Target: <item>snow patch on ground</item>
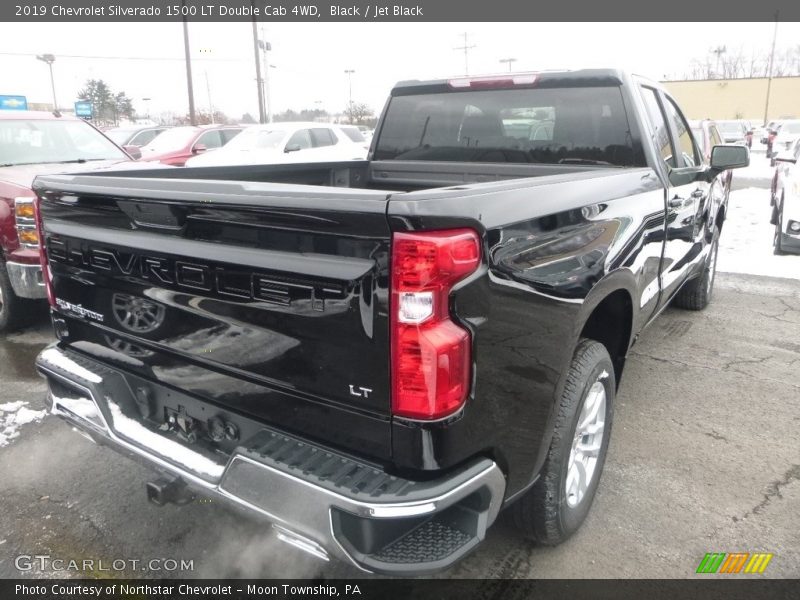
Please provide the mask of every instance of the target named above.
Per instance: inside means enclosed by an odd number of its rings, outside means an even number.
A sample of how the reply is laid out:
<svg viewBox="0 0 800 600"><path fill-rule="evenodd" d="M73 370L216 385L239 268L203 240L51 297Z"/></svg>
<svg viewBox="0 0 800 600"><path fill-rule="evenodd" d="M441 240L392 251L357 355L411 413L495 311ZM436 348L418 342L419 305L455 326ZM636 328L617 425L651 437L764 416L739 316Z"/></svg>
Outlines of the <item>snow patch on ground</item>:
<svg viewBox="0 0 800 600"><path fill-rule="evenodd" d="M18 401L0 405L0 447L8 445L11 440L19 436L19 428L23 425L39 421L46 416L47 410L37 411L26 408L27 402Z"/></svg>
<svg viewBox="0 0 800 600"><path fill-rule="evenodd" d="M719 249L717 269L722 272L741 273L784 278L800 279L800 255L774 256L773 251L773 239L775 227L769 223L771 213L769 189L751 187L731 192L727 217L723 227Z"/></svg>

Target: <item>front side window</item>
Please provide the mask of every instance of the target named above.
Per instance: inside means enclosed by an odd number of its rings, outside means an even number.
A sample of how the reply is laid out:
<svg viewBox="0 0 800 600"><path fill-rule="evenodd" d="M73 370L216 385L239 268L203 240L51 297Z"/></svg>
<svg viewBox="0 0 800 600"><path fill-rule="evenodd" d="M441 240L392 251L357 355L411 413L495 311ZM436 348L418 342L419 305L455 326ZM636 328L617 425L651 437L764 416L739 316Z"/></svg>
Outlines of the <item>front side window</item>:
<svg viewBox="0 0 800 600"><path fill-rule="evenodd" d="M315 147L334 146L338 141L331 130L328 128L315 128L310 130L314 146Z"/></svg>
<svg viewBox="0 0 800 600"><path fill-rule="evenodd" d="M310 132L308 129L303 129L295 132L291 137L287 143L286 148L293 150L302 150L312 148L312 142Z"/></svg>
<svg viewBox="0 0 800 600"><path fill-rule="evenodd" d="M665 109L667 118L672 124L677 134L677 145L680 151L683 162L683 164L678 166L691 167L698 166L701 162L700 155L690 132L690 129L685 120L671 98L665 96Z"/></svg>
<svg viewBox="0 0 800 600"><path fill-rule="evenodd" d="M715 145L720 145L724 143L722 138L715 126L711 126L710 131L711 143L712 147Z"/></svg>
<svg viewBox="0 0 800 600"><path fill-rule="evenodd" d="M670 168L674 168L677 166L674 152L666 121L657 99L655 90L651 88L641 87L641 94L645 104L647 114L653 130L655 144L659 151L661 157L665 164Z"/></svg>
<svg viewBox="0 0 800 600"><path fill-rule="evenodd" d="M209 149L214 149L223 146L219 130L212 130L204 133L200 136L194 146L202 145Z"/></svg>

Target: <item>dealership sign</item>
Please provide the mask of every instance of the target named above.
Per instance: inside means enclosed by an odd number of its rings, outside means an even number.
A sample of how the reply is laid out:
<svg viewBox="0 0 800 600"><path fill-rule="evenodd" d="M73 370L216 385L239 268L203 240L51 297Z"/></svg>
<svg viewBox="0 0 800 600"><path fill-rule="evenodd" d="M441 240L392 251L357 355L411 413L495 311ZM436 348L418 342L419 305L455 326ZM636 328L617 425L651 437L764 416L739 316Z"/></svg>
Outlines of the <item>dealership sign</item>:
<svg viewBox="0 0 800 600"><path fill-rule="evenodd" d="M28 110L26 96L10 95L0 95L0 110Z"/></svg>
<svg viewBox="0 0 800 600"><path fill-rule="evenodd" d="M75 115L79 117L92 119L93 114L93 107L91 102L87 101L78 101L74 103Z"/></svg>

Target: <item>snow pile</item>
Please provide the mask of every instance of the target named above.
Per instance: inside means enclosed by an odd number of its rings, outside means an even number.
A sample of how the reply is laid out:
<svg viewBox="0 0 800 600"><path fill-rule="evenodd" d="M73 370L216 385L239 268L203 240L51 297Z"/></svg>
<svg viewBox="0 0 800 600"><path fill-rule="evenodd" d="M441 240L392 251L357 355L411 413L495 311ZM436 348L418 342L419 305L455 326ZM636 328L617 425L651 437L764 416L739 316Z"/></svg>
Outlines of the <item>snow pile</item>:
<svg viewBox="0 0 800 600"><path fill-rule="evenodd" d="M26 408L27 403L20 401L0 404L0 447L6 446L13 439L19 436L19 430L20 426L33 422L37 422L46 416L47 410L37 411Z"/></svg>
<svg viewBox="0 0 800 600"><path fill-rule="evenodd" d="M765 276L800 279L800 255L774 256L773 251L773 240L775 227L769 223L771 213L769 189L751 187L746 189L731 191L727 216L720 240L717 268L721 272L744 273Z"/></svg>

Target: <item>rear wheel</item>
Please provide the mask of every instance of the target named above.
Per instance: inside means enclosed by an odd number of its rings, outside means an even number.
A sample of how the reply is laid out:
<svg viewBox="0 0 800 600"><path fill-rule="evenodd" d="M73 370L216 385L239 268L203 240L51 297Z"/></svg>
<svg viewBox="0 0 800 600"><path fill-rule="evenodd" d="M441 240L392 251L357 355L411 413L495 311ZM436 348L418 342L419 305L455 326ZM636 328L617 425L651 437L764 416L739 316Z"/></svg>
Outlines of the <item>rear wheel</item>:
<svg viewBox="0 0 800 600"><path fill-rule="evenodd" d="M565 540L579 528L588 513L596 491L605 460L610 436L616 385L612 361L604 345L593 340L582 339L574 354L558 409L552 441L538 480L530 490L509 508L509 516L513 523L525 536L545 545L555 545Z"/></svg>
<svg viewBox="0 0 800 600"><path fill-rule="evenodd" d="M701 275L685 283L681 289L676 295L673 302L677 307L689 310L702 310L707 307L711 300L715 278L719 239L719 229L715 228L710 247Z"/></svg>

